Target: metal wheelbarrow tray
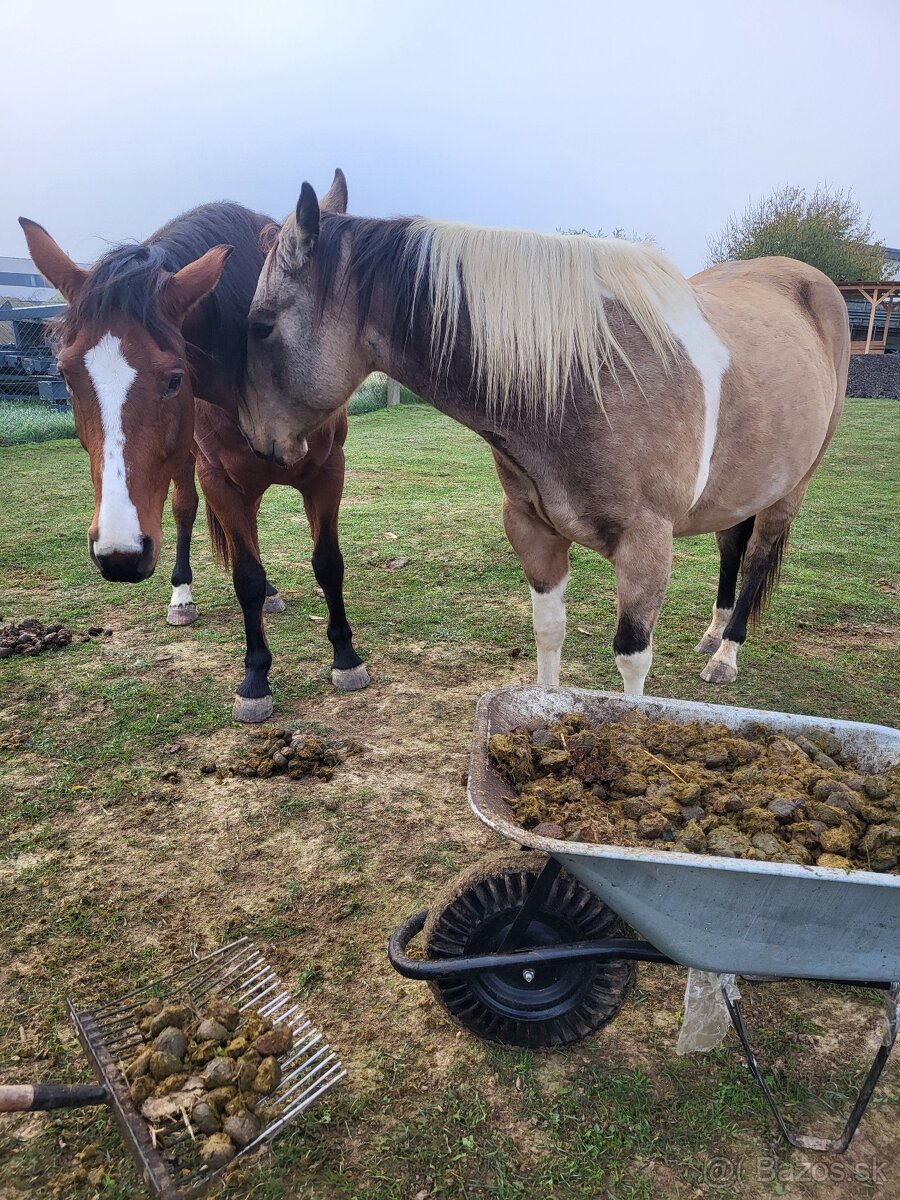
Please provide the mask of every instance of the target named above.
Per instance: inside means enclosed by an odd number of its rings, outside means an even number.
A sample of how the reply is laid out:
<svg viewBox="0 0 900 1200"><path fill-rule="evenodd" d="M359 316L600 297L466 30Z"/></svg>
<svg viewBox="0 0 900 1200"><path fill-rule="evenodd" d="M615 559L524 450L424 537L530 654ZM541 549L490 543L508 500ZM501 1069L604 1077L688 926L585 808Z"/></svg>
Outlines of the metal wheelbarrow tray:
<svg viewBox="0 0 900 1200"><path fill-rule="evenodd" d="M462 1025L488 1039L540 1046L573 1041L612 1019L625 999L631 975L621 973L631 960L676 964L717 973L828 981L884 989L888 994L888 1032L842 1137L834 1141L797 1135L782 1121L748 1041L739 1003L721 992L751 1068L788 1140L805 1148L843 1150L849 1143L897 1033L897 982L900 978L900 876L550 839L525 831L507 804L513 789L489 763L488 738L521 726L533 728L573 711L583 712L593 726L620 718L637 708L651 718L724 724L740 733L756 722L789 736L816 729L838 736L846 754L864 773L884 770L900 760L900 732L881 726L734 707L571 689L508 687L485 694L477 704L468 786L469 802L476 816L506 839L541 856L518 880L507 862L502 877L483 872L449 890L439 929L429 912L415 914L395 933L388 950L393 966L407 977L430 980L440 1001ZM578 968L612 972L592 1007L575 1003ZM428 959L409 958L405 948L425 927ZM578 896L564 890L562 870L584 887ZM587 924L580 913L591 898L597 910ZM626 933L623 922L640 931L641 939L611 935ZM604 935L584 937L584 930L597 928Z"/></svg>

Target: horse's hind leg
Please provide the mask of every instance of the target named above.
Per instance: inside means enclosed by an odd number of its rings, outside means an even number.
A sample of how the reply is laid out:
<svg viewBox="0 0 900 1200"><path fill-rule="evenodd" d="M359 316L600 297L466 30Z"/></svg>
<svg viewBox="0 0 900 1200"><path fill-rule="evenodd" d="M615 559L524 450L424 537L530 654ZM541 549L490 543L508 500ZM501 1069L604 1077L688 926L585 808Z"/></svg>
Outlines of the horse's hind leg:
<svg viewBox="0 0 900 1200"><path fill-rule="evenodd" d="M569 576L569 542L524 508L514 505L505 495L503 507L503 521L508 538L519 558L531 591L534 633L537 650L538 685L554 687L559 686L561 656L566 630L565 592Z"/></svg>
<svg viewBox="0 0 900 1200"><path fill-rule="evenodd" d="M171 578L173 590L167 613L167 624L175 626L183 626L197 621L199 614L192 593L192 570L190 564L190 551L192 532L198 508L198 495L195 482L195 463L192 455L179 473L175 475L172 499L172 510L176 528L176 562Z"/></svg>
<svg viewBox="0 0 900 1200"><path fill-rule="evenodd" d="M329 615L327 635L333 647L332 682L339 690L352 691L365 689L371 682L367 669L354 648L352 630L347 619L343 595L344 565L338 537L338 517L344 479L344 456L342 447L335 442L329 457L317 473L303 482L302 496L313 539L312 567L316 579L324 595Z"/></svg>
<svg viewBox="0 0 900 1200"><path fill-rule="evenodd" d="M671 524L655 519L645 519L627 529L618 542L613 557L616 579L618 621L613 643L617 668L622 676L625 694L643 695L645 681L652 662L652 635L664 598L671 570L673 531Z"/></svg>
<svg viewBox="0 0 900 1200"><path fill-rule="evenodd" d="M733 682L737 676L737 654L747 635L748 625L760 615L777 581L790 526L800 507L807 485L806 481L779 502L758 514L744 555L741 587L731 615L722 633L721 643L700 674L705 681L714 683Z"/></svg>
<svg viewBox="0 0 900 1200"><path fill-rule="evenodd" d="M754 526L755 516L715 534L720 556L720 566L718 590L711 623L695 649L697 653L712 654L719 648L724 630L731 617L735 602L739 570Z"/></svg>

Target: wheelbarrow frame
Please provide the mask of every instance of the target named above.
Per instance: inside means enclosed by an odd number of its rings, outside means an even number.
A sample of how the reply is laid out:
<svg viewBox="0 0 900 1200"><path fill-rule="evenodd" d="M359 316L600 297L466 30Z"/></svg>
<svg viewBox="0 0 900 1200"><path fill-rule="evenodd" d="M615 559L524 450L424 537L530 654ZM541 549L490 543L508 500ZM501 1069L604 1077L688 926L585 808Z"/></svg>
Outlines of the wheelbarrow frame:
<svg viewBox="0 0 900 1200"><path fill-rule="evenodd" d="M758 952L742 972L740 965L717 966L698 960L691 942L691 954L669 954L646 939L616 937L535 948L528 946L527 931L563 868L571 872L621 916L605 889L597 885L607 851L609 866L628 856L648 857L647 851L573 844L535 836L517 824L503 796L508 787L486 761L493 714L503 707L507 727L511 727L511 712L520 715L520 725L548 718L548 708L555 714L603 705L609 720L635 706L679 720L721 721L737 729L755 720L788 734L820 725L839 736L867 770L881 769L900 759L900 734L887 728L851 722L830 722L788 714L673 701L627 699L619 695L568 689L508 688L485 694L477 705L469 783L469 801L476 817L521 846L549 855L496 952L434 960L410 957L407 949L426 924L428 909L412 915L392 934L387 951L392 967L406 978L431 982L519 967L524 972L554 963L579 961L606 962L626 960L737 973L751 979L761 963ZM849 958L854 968L852 977L842 977L823 966L813 972L793 972L780 966L773 978L868 988L887 993L886 1032L841 1135L833 1140L797 1132L786 1122L767 1084L759 1060L752 1047L739 1000L733 1000L722 985L722 999L742 1046L746 1064L767 1102L786 1141L801 1149L842 1153L848 1147L887 1061L898 1033L900 989L892 958L882 960L876 953L869 960ZM864 895L889 895L886 911L890 920L900 897L900 878L855 871L849 878L871 885ZM820 868L785 868L790 876L843 883L843 872ZM750 867L753 875L781 877L780 864L727 862L729 867ZM667 866L679 860L708 859L704 856L649 854ZM591 852L591 869L586 875L577 869L577 861ZM875 967L868 978L861 968L867 960ZM896 940L899 926L895 923L885 931ZM721 869L723 860L712 860L711 866ZM740 947L733 950L735 960L741 959Z"/></svg>

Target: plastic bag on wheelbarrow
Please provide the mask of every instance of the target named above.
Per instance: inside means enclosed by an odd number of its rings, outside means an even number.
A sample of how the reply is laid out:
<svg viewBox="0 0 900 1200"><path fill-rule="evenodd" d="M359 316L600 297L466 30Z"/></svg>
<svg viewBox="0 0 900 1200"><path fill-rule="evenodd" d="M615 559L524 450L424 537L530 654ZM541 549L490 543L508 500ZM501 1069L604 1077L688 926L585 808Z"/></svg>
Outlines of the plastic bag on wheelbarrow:
<svg viewBox="0 0 900 1200"><path fill-rule="evenodd" d="M685 996L684 1018L676 1046L676 1052L680 1055L695 1052L706 1052L721 1045L732 1024L720 989L724 986L731 1001L741 997L733 974L721 974L689 968Z"/></svg>

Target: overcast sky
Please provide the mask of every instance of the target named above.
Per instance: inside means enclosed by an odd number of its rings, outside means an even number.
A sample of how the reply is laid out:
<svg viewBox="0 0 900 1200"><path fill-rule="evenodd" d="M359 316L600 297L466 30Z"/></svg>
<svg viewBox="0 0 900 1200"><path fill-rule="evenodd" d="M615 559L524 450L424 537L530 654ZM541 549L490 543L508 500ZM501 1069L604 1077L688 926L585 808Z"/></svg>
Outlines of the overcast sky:
<svg viewBox="0 0 900 1200"><path fill-rule="evenodd" d="M23 214L41 222L74 257L89 262L111 242L142 238L183 209L214 199L234 199L283 219L305 177L323 194L337 164L348 174L351 212L368 215L418 214L477 223L537 229L619 227L653 235L686 273L705 266L707 241L734 211L782 184L851 186L885 242L900 245L900 164L884 66L900 44L900 5L894 0L634 0L478 2L299 0L278 4L260 0L16 0L4 5L2 65L4 182L0 192L0 255L26 253L16 217Z"/></svg>

